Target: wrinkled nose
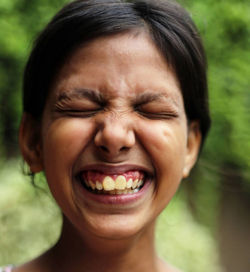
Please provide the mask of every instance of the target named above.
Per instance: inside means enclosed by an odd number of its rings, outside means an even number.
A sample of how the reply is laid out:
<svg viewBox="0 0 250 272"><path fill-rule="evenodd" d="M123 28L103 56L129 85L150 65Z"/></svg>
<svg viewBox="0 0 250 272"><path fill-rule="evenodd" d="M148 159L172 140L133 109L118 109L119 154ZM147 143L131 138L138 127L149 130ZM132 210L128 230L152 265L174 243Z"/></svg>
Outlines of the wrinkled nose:
<svg viewBox="0 0 250 272"><path fill-rule="evenodd" d="M105 120L100 124L94 140L95 144L98 149L98 151L106 155L114 157L129 150L134 146L135 142L135 137L133 129L131 123L127 120L121 120Z"/></svg>

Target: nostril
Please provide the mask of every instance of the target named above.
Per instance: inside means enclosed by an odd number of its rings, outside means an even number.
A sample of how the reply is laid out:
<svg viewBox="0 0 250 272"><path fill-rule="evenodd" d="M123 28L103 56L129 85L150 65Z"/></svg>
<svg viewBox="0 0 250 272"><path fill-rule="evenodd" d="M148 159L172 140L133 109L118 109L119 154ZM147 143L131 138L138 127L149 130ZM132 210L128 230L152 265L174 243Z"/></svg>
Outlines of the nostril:
<svg viewBox="0 0 250 272"><path fill-rule="evenodd" d="M100 146L100 150L101 149L106 152L108 153L109 152L108 148L104 146Z"/></svg>
<svg viewBox="0 0 250 272"><path fill-rule="evenodd" d="M128 147L124 146L121 148L120 147L120 151L125 151L129 149Z"/></svg>
<svg viewBox="0 0 250 272"><path fill-rule="evenodd" d="M98 147L103 151L107 153L110 153L110 151L106 146L102 145ZM128 147L124 146L120 148L119 151L125 151L129 149Z"/></svg>

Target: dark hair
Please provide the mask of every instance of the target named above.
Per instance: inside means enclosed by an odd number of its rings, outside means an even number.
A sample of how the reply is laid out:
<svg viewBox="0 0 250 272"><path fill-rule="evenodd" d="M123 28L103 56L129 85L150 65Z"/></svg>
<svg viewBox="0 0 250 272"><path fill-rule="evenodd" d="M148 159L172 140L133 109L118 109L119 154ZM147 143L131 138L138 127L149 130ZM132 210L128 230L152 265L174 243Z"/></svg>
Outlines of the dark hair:
<svg viewBox="0 0 250 272"><path fill-rule="evenodd" d="M186 114L189 121L195 120L199 120L203 141L210 127L210 118L209 114L206 69L206 60L204 51L200 37L195 26L187 12L175 2L166 0L159 1L155 0L140 0L136 1L116 0L79 0L71 2L67 5L56 15L39 36L36 42L25 69L23 91L23 107L25 112L29 113L35 118L40 119L42 115L50 87L58 71L72 52L85 42L90 41L98 37L108 35L139 29L146 29L154 42L160 50L168 63L173 67L180 84L183 96Z"/></svg>

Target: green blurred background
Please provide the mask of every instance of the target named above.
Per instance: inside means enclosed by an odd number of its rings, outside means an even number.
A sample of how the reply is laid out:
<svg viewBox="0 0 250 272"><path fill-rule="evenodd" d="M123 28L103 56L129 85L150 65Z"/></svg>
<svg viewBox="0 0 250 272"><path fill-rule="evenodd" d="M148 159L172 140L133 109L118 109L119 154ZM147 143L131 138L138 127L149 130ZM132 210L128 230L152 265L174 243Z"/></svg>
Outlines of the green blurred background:
<svg viewBox="0 0 250 272"><path fill-rule="evenodd" d="M209 81L211 112L213 125L198 164L189 178L183 182L178 193L159 219L157 233L157 245L160 255L187 272L250 272L250 116L250 0L205 0L182 0L182 4L189 10L201 33L207 52L209 67ZM22 108L21 101L22 72L34 39L59 7L68 1L65 0L0 0L0 197L0 265L11 263L22 263L36 256L56 242L60 231L61 215L48 192L41 174L35 179L41 189L37 189L32 185L28 177L23 175L17 137Z"/></svg>

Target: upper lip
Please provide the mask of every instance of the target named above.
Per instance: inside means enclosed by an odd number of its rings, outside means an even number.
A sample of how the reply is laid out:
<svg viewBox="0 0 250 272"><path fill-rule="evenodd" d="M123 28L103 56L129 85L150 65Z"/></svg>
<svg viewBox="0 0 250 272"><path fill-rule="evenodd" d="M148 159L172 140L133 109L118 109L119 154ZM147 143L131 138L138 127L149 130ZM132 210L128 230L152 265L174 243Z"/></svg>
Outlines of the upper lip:
<svg viewBox="0 0 250 272"><path fill-rule="evenodd" d="M84 166L80 170L80 172L88 171L92 170L102 172L108 175L113 175L117 174L117 175L130 171L142 171L149 175L153 175L153 171L152 170L142 166L131 164L112 165L100 164L92 164Z"/></svg>

